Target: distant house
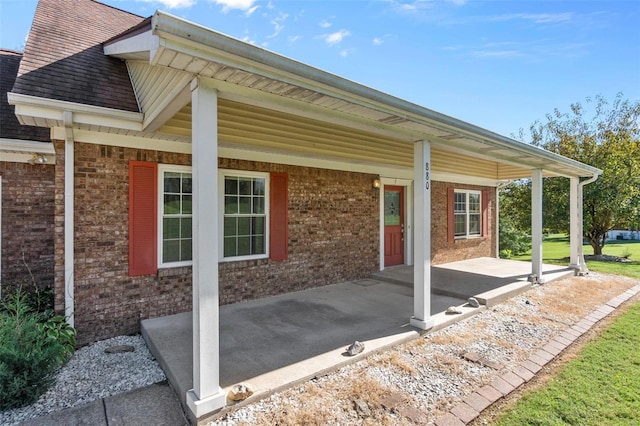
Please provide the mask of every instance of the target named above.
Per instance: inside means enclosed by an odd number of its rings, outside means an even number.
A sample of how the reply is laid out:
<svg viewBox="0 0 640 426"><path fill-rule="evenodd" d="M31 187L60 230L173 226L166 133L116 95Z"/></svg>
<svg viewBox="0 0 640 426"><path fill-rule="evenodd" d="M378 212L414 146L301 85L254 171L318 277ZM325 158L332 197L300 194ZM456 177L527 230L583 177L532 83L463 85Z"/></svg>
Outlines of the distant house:
<svg viewBox="0 0 640 426"><path fill-rule="evenodd" d="M497 255L497 188L501 182L524 177L533 178L533 273L541 277L542 205L542 176L563 176L571 178L572 266L581 267L580 177L597 178L598 169L505 137L267 51L160 11L147 19L89 0L40 0L17 77L8 98L20 123L49 130L55 151L55 276L56 308L67 313L82 343L139 330L140 319L193 310L195 388L189 395L189 405L196 417L221 407L225 399L218 386L218 308L225 304L366 277L376 271L396 265L414 265L414 313L410 324L423 329L431 328L430 296L431 264Z"/></svg>
<svg viewBox="0 0 640 426"><path fill-rule="evenodd" d="M631 229L623 230L618 229L616 230L611 230L607 232L606 237L606 241L623 240L640 240L640 230L629 230Z"/></svg>

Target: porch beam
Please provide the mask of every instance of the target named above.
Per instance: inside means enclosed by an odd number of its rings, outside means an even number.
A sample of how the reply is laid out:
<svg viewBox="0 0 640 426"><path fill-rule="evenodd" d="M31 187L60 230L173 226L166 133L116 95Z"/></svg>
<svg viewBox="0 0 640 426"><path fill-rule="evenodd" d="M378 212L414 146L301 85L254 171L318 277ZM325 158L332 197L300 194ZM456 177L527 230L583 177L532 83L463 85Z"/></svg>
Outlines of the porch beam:
<svg viewBox="0 0 640 426"><path fill-rule="evenodd" d="M422 141L414 142L414 189L413 193L414 203L414 313L410 320L412 326L425 330L433 328L433 321L430 314L431 294L431 180L430 141Z"/></svg>
<svg viewBox="0 0 640 426"><path fill-rule="evenodd" d="M193 328L193 388L186 393L187 404L196 419L224 407L227 399L219 384L219 349L218 248L219 232L217 200L218 196L218 164L217 93L212 83L206 78L196 78L191 82L192 125L193 229L193 310L192 314Z"/></svg>
<svg viewBox="0 0 640 426"><path fill-rule="evenodd" d="M542 268L542 261L543 251L542 247L543 233L543 219L542 215L543 193L543 176L542 169L535 169L532 173L532 203L531 210L532 218L531 222L532 234L532 275L535 275L538 283L543 283Z"/></svg>

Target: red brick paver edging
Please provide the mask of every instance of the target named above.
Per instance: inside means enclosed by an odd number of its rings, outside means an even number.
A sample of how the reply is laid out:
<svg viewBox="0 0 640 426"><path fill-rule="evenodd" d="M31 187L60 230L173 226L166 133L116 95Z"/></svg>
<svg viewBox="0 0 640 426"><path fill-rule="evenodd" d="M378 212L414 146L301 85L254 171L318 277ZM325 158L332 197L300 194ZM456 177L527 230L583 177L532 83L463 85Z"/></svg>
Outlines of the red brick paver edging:
<svg viewBox="0 0 640 426"><path fill-rule="evenodd" d="M481 412L497 401L508 395L533 378L546 365L571 345L581 336L591 329L594 325L612 313L623 303L640 292L640 285L636 285L603 305L599 306L592 312L552 339L540 349L536 351L512 370L494 378L491 383L480 388L464 397L463 401L456 405L447 413L435 420L435 425L439 426L458 425L465 425L475 420Z"/></svg>

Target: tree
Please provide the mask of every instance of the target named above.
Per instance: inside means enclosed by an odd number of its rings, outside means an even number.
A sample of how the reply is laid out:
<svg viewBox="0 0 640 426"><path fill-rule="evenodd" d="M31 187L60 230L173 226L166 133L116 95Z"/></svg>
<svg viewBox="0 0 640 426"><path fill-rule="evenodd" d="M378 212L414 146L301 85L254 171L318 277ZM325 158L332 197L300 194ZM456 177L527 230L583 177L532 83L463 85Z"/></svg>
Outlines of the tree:
<svg viewBox="0 0 640 426"><path fill-rule="evenodd" d="M586 106L579 102L571 105L570 112L564 113L556 109L546 116L546 122L535 121L530 127L531 143L553 152L604 170L597 181L584 186L583 196L584 220L584 235L597 254L601 254L606 241L606 233L613 228L630 228L639 224L640 198L640 101L632 102L623 99L622 94L618 94L610 108L607 101L601 96L586 99ZM565 178L545 178L543 186L544 223L546 228L569 233L568 209L569 180Z"/></svg>

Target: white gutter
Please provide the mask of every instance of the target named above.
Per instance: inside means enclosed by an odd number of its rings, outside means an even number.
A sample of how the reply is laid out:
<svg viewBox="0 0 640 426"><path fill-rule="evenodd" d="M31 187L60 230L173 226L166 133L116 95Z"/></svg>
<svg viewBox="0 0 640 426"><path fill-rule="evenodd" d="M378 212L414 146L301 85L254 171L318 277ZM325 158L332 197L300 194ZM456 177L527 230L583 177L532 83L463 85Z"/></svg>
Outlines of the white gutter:
<svg viewBox="0 0 640 426"><path fill-rule="evenodd" d="M579 205L578 213L579 229L578 252L579 266L578 275L584 275L589 273L589 271L584 258L583 243L584 236L583 211L583 187L597 180L599 176L599 172L590 178L578 184L578 207Z"/></svg>
<svg viewBox="0 0 640 426"><path fill-rule="evenodd" d="M74 147L73 114L71 111L64 111L64 124L66 132L64 158L64 261L65 317L68 324L74 328Z"/></svg>

